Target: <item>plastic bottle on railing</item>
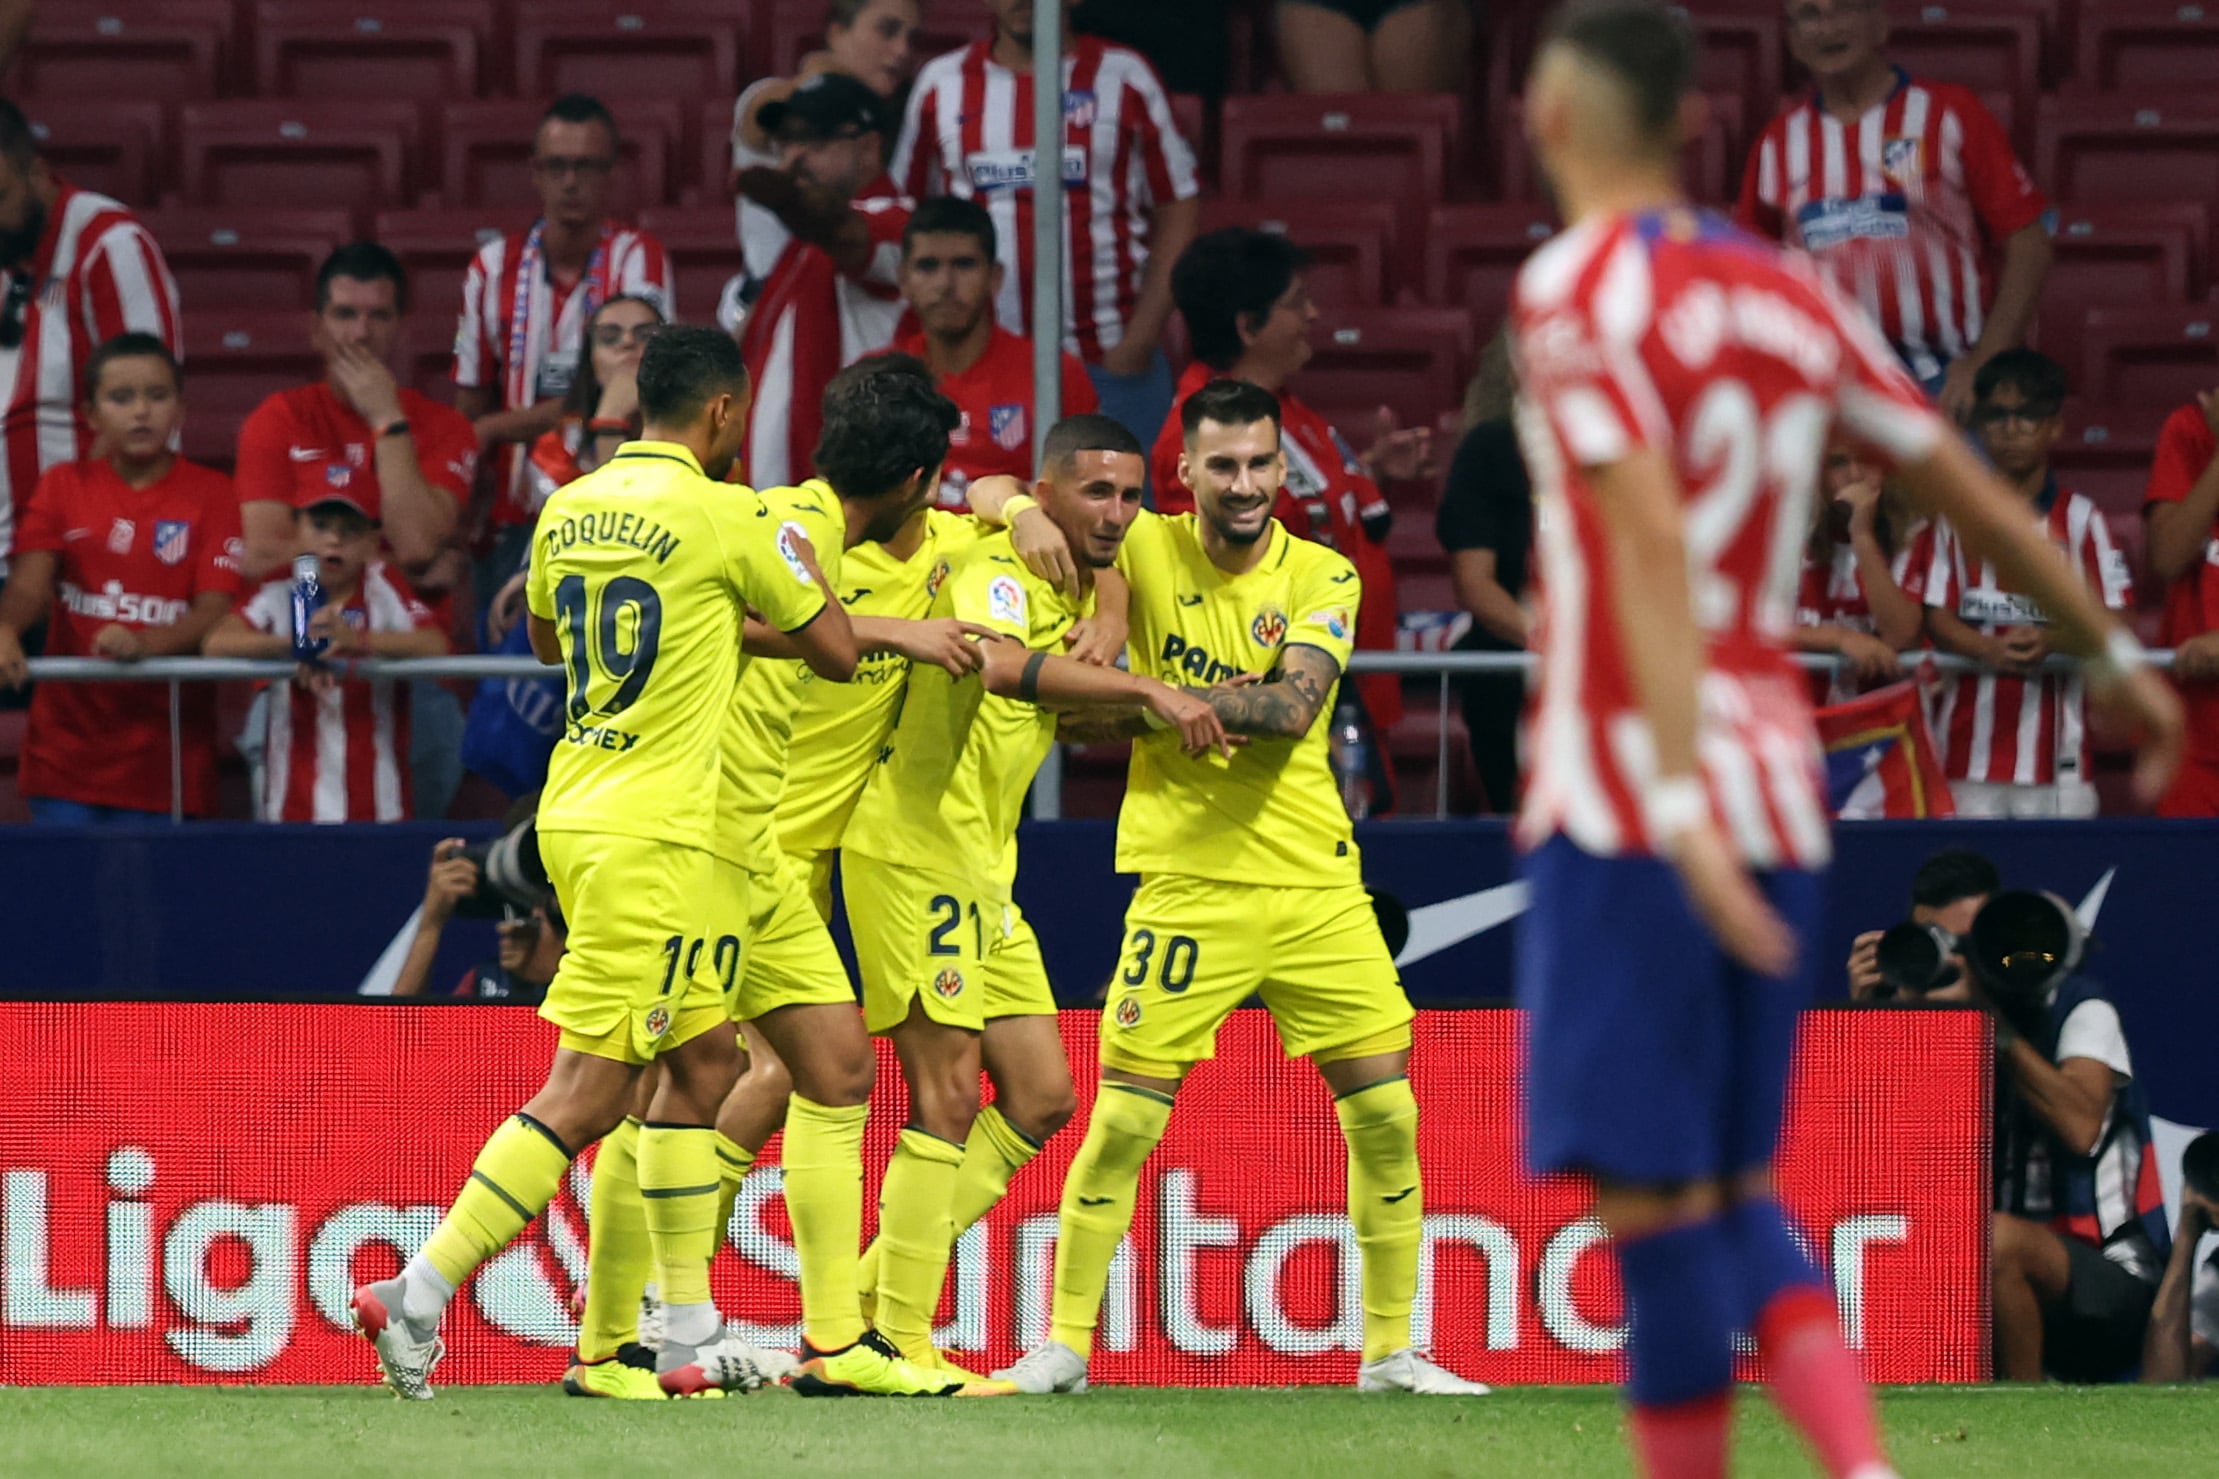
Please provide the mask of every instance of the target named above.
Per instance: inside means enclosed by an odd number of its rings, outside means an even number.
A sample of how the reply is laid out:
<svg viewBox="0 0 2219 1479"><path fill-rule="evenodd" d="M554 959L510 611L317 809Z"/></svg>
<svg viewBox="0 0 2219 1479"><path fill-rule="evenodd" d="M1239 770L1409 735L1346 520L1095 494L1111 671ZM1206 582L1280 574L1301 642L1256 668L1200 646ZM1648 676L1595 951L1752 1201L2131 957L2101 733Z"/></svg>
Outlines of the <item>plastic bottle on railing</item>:
<svg viewBox="0 0 2219 1479"><path fill-rule="evenodd" d="M292 654L296 661L317 661L330 647L329 637L311 637L309 631L312 620L326 603L320 580L320 559L311 553L295 557L291 600Z"/></svg>
<svg viewBox="0 0 2219 1479"><path fill-rule="evenodd" d="M1344 805L1352 820L1363 820L1370 814L1375 801L1372 778L1373 761L1369 728L1360 705L1352 695L1343 693L1332 714L1329 737L1332 771Z"/></svg>

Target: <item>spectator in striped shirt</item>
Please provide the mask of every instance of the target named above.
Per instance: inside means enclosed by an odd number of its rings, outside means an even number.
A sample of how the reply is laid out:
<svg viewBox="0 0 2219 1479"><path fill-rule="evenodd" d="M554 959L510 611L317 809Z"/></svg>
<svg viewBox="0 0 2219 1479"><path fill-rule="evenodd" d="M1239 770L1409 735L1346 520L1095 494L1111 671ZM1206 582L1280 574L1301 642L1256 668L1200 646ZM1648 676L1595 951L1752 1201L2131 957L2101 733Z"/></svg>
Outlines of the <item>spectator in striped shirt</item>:
<svg viewBox="0 0 2219 1479"><path fill-rule="evenodd" d="M456 408L473 421L481 444L495 452L494 548L479 589L488 594L519 560L544 493L530 474L527 448L560 422L565 398L586 354L585 331L601 304L621 295L645 299L665 320L673 316L670 258L655 237L611 217L610 194L622 147L615 118L600 101L572 93L552 103L535 133L530 168L542 211L531 227L485 243L468 268L455 344Z"/></svg>
<svg viewBox="0 0 2219 1479"><path fill-rule="evenodd" d="M95 348L125 332L152 333L175 354L180 351L178 295L174 280L152 235L116 200L69 185L39 154L38 142L25 115L13 102L0 98L0 343L0 580L5 580L17 504L28 499L44 471L92 456L95 436L78 400Z"/></svg>
<svg viewBox="0 0 2219 1479"><path fill-rule="evenodd" d="M1925 603L1927 631L1939 648L1978 660L1985 670L1944 679L1933 700L1933 727L1943 746L1945 767L1959 816L1983 818L2094 816L2098 801L2088 778L2084 680L2081 674L2040 671L2053 648L2050 616L2029 597L2007 589L1992 563L1974 558L1947 520L1936 520L1917 544L1906 577L1906 590ZM2030 513L2108 610L2125 612L2132 604L2131 578L2101 514L2089 499L2058 486L2049 456L2063 430L2062 409L2068 386L2062 366L2036 351L2014 348L1984 364L1976 383L1975 425L1995 471L2027 501Z"/></svg>
<svg viewBox="0 0 2219 1479"><path fill-rule="evenodd" d="M2219 388L2173 410L2161 429L2144 500L2149 570L2165 586L2164 641L2176 651L2173 675L2188 709L2187 744L2179 777L2159 808L2161 815L2172 817L2219 817Z"/></svg>
<svg viewBox="0 0 2219 1479"><path fill-rule="evenodd" d="M300 549L318 556L325 604L310 624L310 633L331 643L323 659L301 665L290 688L270 693L258 710L262 726L256 812L260 820L294 822L398 821L411 817L409 685L390 681L344 682L336 668L361 657L398 658L436 656L449 651L448 637L399 572L379 558L383 538L375 507L359 488L333 489L300 511ZM241 609L226 616L207 637L202 650L208 656L268 659L292 655L291 579L270 580Z"/></svg>
<svg viewBox="0 0 2219 1479"><path fill-rule="evenodd" d="M1059 177L1064 193L1065 347L1088 365L1104 411L1144 439L1153 436L1169 415L1175 391L1160 341L1172 307L1171 267L1197 232L1199 185L1192 151L1173 120L1168 96L1150 64L1136 51L1089 36L1069 35L1074 0L1064 0L1067 42L1061 61L1064 101ZM891 168L895 182L913 199L944 194L976 199L992 213L999 241L1010 245L1016 264L996 298L996 317L1013 333L1030 334L1033 202L1037 176L1033 130L1034 0L983 0L997 24L995 37L933 59L920 71Z"/></svg>
<svg viewBox="0 0 2219 1479"><path fill-rule="evenodd" d="M1914 375L1952 418L1963 420L1972 407L1976 371L1997 353L2024 341L2052 260L2048 202L2017 161L2003 130L1975 93L1963 87L1913 78L1884 55L1889 25L1882 0L1786 0L1790 51L1812 74L1813 92L1770 121L1747 163L1737 216L1746 229L1811 253L1876 322Z"/></svg>

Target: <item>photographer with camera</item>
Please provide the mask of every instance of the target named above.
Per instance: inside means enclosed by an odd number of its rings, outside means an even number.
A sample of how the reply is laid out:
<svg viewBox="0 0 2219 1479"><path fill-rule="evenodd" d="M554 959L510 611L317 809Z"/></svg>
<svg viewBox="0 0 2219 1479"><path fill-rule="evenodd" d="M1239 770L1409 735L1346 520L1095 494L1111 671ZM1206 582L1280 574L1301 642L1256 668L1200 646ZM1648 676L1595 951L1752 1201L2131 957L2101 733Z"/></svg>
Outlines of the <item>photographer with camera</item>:
<svg viewBox="0 0 2219 1479"><path fill-rule="evenodd" d="M448 996L429 999L468 1001L497 1000L533 1005L541 1001L566 948L566 928L538 858L535 829L529 816L493 841L473 847L454 837L435 844L414 938L392 989L396 997L428 997L429 976L448 922L455 917L497 919L498 959L468 971Z"/></svg>
<svg viewBox="0 0 2219 1479"><path fill-rule="evenodd" d="M2001 887L1999 871L1988 857L1967 849L1946 849L1929 856L1912 878L1910 920L1887 931L1868 931L1856 936L1847 967L1851 998L1861 1002L1882 1003L1912 999L1967 1000L1966 992L1956 989L1968 971L1958 943L1969 935L1979 911Z"/></svg>
<svg viewBox="0 0 2219 1479"><path fill-rule="evenodd" d="M2200 1246L2206 1233L2219 1232L2219 1133L2207 1132L2191 1142L2183 1153L2180 1213L2168 1264L2157 1291L2142 1352L2142 1380L2150 1383L2175 1382L2219 1375L2219 1248L2199 1261Z"/></svg>

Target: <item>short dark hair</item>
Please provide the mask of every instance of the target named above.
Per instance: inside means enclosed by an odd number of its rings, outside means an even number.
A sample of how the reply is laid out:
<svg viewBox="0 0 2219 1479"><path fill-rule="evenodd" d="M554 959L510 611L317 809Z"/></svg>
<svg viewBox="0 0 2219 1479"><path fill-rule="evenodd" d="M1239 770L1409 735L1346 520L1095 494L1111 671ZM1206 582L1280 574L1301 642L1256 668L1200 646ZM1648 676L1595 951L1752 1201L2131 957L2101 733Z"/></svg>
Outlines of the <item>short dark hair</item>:
<svg viewBox="0 0 2219 1479"><path fill-rule="evenodd" d="M1942 908L1969 898L1992 895L2001 889L2002 881L1996 865L1984 855L1968 849L1943 849L1926 858L1914 875L1911 887L1911 902L1914 907Z"/></svg>
<svg viewBox="0 0 2219 1479"><path fill-rule="evenodd" d="M643 351L636 378L643 421L667 427L689 423L719 394L744 392L750 383L747 368L735 339L717 328L673 324L654 334Z"/></svg>
<svg viewBox="0 0 2219 1479"><path fill-rule="evenodd" d="M1625 87L1636 129L1645 138L1661 146L1674 141L1681 100L1693 85L1697 48L1684 11L1650 0L1571 0L1554 11L1544 33L1545 44L1562 44L1612 74Z"/></svg>
<svg viewBox="0 0 2219 1479"><path fill-rule="evenodd" d="M2061 403L2070 391L2067 372L2059 362L2034 349L2015 347L1996 352L1977 372L1974 385L1976 400L1985 401L2004 388L2014 388L2028 402Z"/></svg>
<svg viewBox="0 0 2219 1479"><path fill-rule="evenodd" d="M893 492L916 471L942 468L946 458L949 436L962 420L958 408L938 389L928 368L912 355L886 354L867 358L838 372L829 383L822 398L822 431L813 455L816 469L842 498L873 499Z"/></svg>
<svg viewBox="0 0 2219 1479"><path fill-rule="evenodd" d="M87 401L95 399L105 367L119 359L142 357L158 359L168 367L173 387L181 387L182 379L181 365L169 345L157 335L140 331L128 331L114 336L100 344L88 359L82 381L83 394Z"/></svg>
<svg viewBox="0 0 2219 1479"><path fill-rule="evenodd" d="M956 234L970 236L977 241L989 263L998 260L998 234L988 211L974 201L950 196L935 196L919 201L903 233L903 252L905 257L911 253L915 239L923 234Z"/></svg>
<svg viewBox="0 0 2219 1479"><path fill-rule="evenodd" d="M599 123L608 131L612 143L621 147L621 134L614 116L607 106L591 95L573 92L560 96L547 108L540 121L540 127L553 120L573 124Z"/></svg>
<svg viewBox="0 0 2219 1479"><path fill-rule="evenodd" d="M1228 227L1196 237L1174 263L1171 280L1172 297L1187 325L1194 358L1215 369L1227 369L1237 362L1244 348L1240 329L1259 327L1310 260L1306 252L1283 235L1246 227Z"/></svg>
<svg viewBox="0 0 2219 1479"><path fill-rule="evenodd" d="M40 155L39 139L28 118L16 103L0 96L0 155L21 170L28 170Z"/></svg>
<svg viewBox="0 0 2219 1479"><path fill-rule="evenodd" d="M1181 406L1180 415L1183 438L1191 440L1205 420L1228 426L1245 426L1264 419L1272 420L1276 431L1283 425L1280 402L1274 394L1250 382L1223 378L1209 381L1189 395Z"/></svg>
<svg viewBox="0 0 2219 1479"><path fill-rule="evenodd" d="M331 283L339 278L365 282L388 281L394 285L396 309L404 314L409 309L410 293L406 270L399 259L390 249L374 241L358 240L335 249L319 267L316 282L316 305L319 313L329 305Z"/></svg>
<svg viewBox="0 0 2219 1479"><path fill-rule="evenodd" d="M1140 440L1120 421L1098 411L1065 416L1051 427L1043 443L1041 463L1043 469L1065 465L1080 452L1096 451L1146 458L1147 452Z"/></svg>

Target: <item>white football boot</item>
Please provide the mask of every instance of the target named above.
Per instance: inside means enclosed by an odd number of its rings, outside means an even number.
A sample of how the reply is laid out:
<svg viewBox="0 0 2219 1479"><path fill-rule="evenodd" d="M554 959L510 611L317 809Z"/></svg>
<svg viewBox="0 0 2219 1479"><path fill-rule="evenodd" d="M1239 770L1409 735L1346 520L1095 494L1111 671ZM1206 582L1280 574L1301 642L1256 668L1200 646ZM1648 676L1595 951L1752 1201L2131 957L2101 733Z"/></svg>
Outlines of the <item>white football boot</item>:
<svg viewBox="0 0 2219 1479"><path fill-rule="evenodd" d="M1029 1395L1074 1394L1086 1392L1088 1361L1067 1345L1051 1340L1023 1356L1011 1366L991 1373L994 1379L1010 1381L1021 1393Z"/></svg>
<svg viewBox="0 0 2219 1479"><path fill-rule="evenodd" d="M1363 1363L1359 1371L1357 1390L1364 1393L1399 1391L1431 1396L1482 1396L1491 1393L1488 1386L1462 1378L1435 1363L1424 1352L1407 1347L1376 1360Z"/></svg>

